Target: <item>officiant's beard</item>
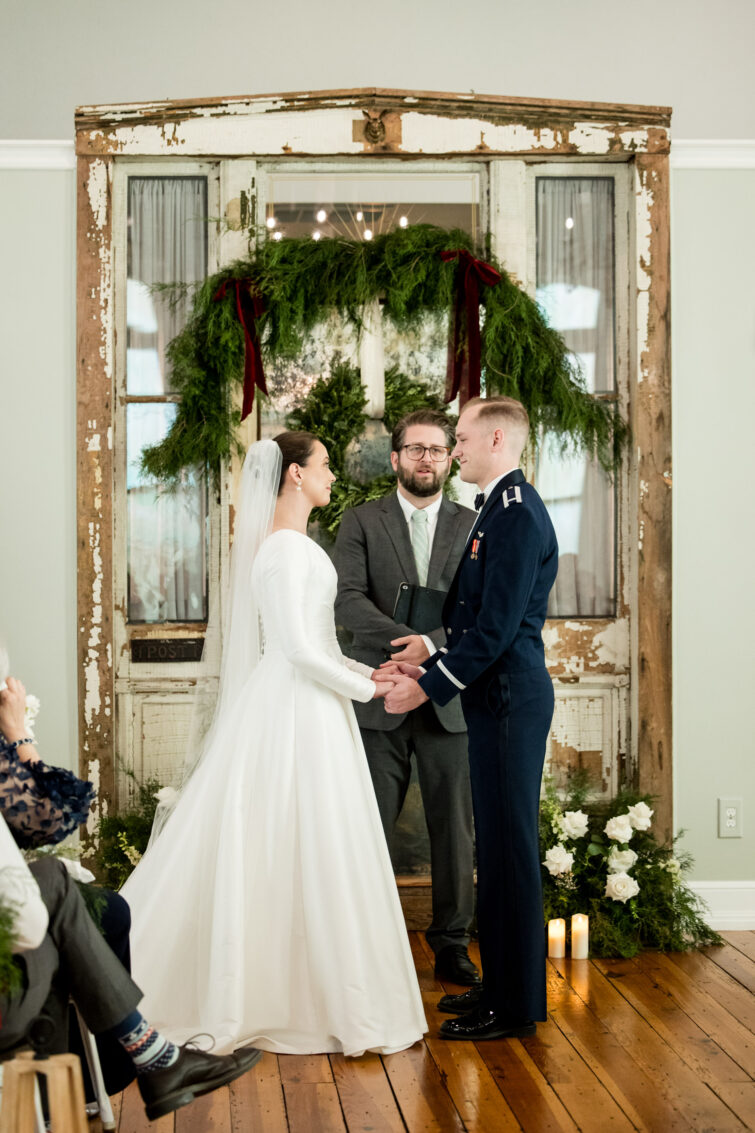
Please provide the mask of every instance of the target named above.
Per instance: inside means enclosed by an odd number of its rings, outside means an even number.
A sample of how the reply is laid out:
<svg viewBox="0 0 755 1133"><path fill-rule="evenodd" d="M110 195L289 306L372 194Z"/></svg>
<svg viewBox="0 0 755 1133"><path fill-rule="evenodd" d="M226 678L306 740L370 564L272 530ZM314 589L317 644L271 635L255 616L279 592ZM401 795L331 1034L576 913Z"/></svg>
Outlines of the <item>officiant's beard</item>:
<svg viewBox="0 0 755 1133"><path fill-rule="evenodd" d="M435 467L430 469L432 475L423 479L418 477L416 465L407 469L400 460L397 466L397 478L402 487L408 492L419 498L425 498L435 495L442 490L443 485L448 475L448 468L444 465L439 468Z"/></svg>

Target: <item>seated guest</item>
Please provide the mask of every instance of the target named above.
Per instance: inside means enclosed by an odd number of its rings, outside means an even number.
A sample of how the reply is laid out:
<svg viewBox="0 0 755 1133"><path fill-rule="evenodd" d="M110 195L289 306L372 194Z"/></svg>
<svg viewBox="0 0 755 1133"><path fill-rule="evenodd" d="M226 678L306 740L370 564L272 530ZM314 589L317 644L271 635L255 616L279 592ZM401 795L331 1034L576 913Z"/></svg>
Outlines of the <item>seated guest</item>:
<svg viewBox="0 0 755 1133"><path fill-rule="evenodd" d="M143 995L98 932L74 883L60 861L50 857L27 866L4 820L0 816L0 904L13 911L15 963L20 970L20 989L0 993L0 1052L9 1052L47 1030L46 1049L65 1048L68 1000L72 997L90 1030L97 1035L107 1033L118 1041L133 1063L148 1119L154 1120L227 1083L244 1073L262 1056L255 1048L244 1048L226 1056L217 1056L186 1046L178 1047L152 1028L136 1009Z"/></svg>

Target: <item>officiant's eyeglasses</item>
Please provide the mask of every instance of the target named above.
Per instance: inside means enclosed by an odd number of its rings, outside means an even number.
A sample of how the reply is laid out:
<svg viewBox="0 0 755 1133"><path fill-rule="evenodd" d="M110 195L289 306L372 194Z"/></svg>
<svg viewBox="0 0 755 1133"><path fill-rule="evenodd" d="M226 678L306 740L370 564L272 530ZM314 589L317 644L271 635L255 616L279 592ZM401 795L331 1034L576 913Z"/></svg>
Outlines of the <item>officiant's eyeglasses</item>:
<svg viewBox="0 0 755 1133"><path fill-rule="evenodd" d="M406 444L401 447L409 459L414 461L418 461L423 458L425 452L428 452L432 461L437 462L445 461L451 451L451 447L435 446L423 446L419 444Z"/></svg>

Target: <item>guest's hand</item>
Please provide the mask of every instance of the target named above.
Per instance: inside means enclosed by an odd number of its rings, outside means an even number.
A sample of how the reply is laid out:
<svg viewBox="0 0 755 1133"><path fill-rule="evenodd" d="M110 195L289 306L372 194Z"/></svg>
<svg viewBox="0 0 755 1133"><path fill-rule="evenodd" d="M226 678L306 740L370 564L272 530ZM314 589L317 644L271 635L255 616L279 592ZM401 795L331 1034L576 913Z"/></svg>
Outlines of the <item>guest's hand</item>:
<svg viewBox="0 0 755 1133"><path fill-rule="evenodd" d="M402 674L396 681L391 691L385 697L385 710L390 714L402 714L410 711L425 702L429 699L417 682L417 681Z"/></svg>
<svg viewBox="0 0 755 1133"><path fill-rule="evenodd" d="M380 668L381 671L390 675L396 675L400 674L416 680L423 674L424 670L420 667L402 662L399 663L391 661L383 663Z"/></svg>
<svg viewBox="0 0 755 1133"><path fill-rule="evenodd" d="M0 730L7 740L11 742L28 737L29 734L25 726L26 691L22 683L14 677L7 677L6 687L0 694Z"/></svg>
<svg viewBox="0 0 755 1133"><path fill-rule="evenodd" d="M420 665L431 655L422 636L417 633L392 640L390 645L404 647L390 656L393 661L406 663L416 666Z"/></svg>

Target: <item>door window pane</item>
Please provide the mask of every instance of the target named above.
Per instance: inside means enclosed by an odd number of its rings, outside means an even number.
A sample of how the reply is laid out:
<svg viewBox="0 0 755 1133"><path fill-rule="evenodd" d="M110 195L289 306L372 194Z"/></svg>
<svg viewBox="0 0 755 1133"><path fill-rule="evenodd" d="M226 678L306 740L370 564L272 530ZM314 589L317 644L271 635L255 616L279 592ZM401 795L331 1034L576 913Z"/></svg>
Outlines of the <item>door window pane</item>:
<svg viewBox="0 0 755 1133"><path fill-rule="evenodd" d="M184 325L191 305L190 291L176 303L170 302L150 290L152 285L162 283L194 283L205 278L207 271L207 177L130 177L128 181L127 322L127 392L132 395L156 395L170 390L165 355L165 347Z"/></svg>
<svg viewBox="0 0 755 1133"><path fill-rule="evenodd" d="M581 367L589 391L608 396L616 392L614 229L614 183L612 178L590 177L536 179L537 231L537 299L551 325L558 330ZM546 436L539 450L535 484L548 507L556 529L560 551L559 574L549 602L549 616L613 616L615 612L615 491L612 483L596 462L583 456L563 455Z"/></svg>
<svg viewBox="0 0 755 1133"><path fill-rule="evenodd" d="M208 499L206 482L190 472L176 491L169 493L142 477L139 466L143 447L156 443L164 437L175 415L175 403L132 403L127 406L127 450L128 618L132 622L204 621L207 616Z"/></svg>

